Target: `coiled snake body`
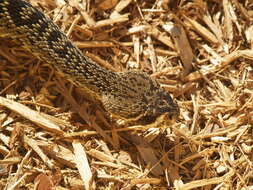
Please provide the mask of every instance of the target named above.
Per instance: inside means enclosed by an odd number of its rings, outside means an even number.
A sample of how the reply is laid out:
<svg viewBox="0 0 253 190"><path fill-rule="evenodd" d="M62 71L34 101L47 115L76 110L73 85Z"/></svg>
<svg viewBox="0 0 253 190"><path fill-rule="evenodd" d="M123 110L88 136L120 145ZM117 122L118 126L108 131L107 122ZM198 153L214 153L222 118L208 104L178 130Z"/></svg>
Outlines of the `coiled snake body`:
<svg viewBox="0 0 253 190"><path fill-rule="evenodd" d="M143 72L139 71L115 72L108 71L96 64L86 56L77 48L73 44L59 28L39 10L27 2L22 0L0 0L0 35L8 35L13 39L22 43L24 47L40 58L48 62L67 75L74 81L95 93L102 102L105 109L110 113L119 117L128 119L139 118L154 118L162 114L175 115L178 111L178 106L173 101L171 97L164 89L160 87L158 83Z"/></svg>

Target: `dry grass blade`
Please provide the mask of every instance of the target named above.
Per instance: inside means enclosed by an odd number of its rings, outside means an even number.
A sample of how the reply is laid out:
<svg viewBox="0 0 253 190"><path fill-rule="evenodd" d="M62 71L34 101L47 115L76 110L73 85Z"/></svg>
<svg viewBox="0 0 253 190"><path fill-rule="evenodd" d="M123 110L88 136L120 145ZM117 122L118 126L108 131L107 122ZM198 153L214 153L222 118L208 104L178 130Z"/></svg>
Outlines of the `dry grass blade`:
<svg viewBox="0 0 253 190"><path fill-rule="evenodd" d="M88 162L87 156L85 152L83 147L80 142L73 142L73 146L75 154L75 159L77 167L79 171L81 177L84 183L85 189L89 190L93 189L91 185L92 185L92 176L91 169Z"/></svg>
<svg viewBox="0 0 253 190"><path fill-rule="evenodd" d="M61 135L63 134L63 132L60 128L60 127L50 121L37 112L32 110L29 108L21 104L5 98L1 97L0 98L0 105L8 108L21 115L31 121L37 124L43 128L44 129L52 132L56 134Z"/></svg>

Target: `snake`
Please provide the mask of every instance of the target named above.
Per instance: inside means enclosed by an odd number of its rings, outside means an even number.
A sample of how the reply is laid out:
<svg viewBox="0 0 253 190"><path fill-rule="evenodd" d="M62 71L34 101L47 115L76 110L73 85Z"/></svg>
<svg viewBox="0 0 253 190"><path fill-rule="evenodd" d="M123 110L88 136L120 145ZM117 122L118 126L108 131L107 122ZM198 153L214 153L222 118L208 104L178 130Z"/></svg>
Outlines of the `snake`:
<svg viewBox="0 0 253 190"><path fill-rule="evenodd" d="M178 104L173 100L170 94L160 85L158 81L152 78L145 72L138 70L130 70L118 72L107 70L96 63L79 49L75 45L60 29L54 22L43 13L40 9L33 6L28 2L24 0L0 0L0 37L7 37L19 43L34 55L40 59L54 66L58 71L63 73L79 86L85 88L95 96L102 104L105 110L113 116L125 119L134 120L151 120L163 115L171 117L177 115L179 112Z"/></svg>

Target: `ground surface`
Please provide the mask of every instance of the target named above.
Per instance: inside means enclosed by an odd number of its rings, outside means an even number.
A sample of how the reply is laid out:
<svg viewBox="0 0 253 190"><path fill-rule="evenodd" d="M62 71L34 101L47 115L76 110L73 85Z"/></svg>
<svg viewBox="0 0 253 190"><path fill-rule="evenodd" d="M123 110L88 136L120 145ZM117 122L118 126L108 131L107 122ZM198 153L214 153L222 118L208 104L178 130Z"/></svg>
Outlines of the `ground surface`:
<svg viewBox="0 0 253 190"><path fill-rule="evenodd" d="M253 86L252 67L253 51L252 2L235 0L185 1L160 0L154 1L114 0L78 1L30 0L32 4L45 12L75 43L83 52L105 68L115 71L122 71L130 69L140 69L146 71L159 81L165 89L171 93L180 106L180 116L174 121L167 122L161 118L149 125L126 125L112 119L106 114L100 104L84 91L74 86L62 75L57 73L52 66L38 59L24 49L20 45L5 37L0 37L0 185L0 189L84 189L84 187L92 189L206 189L253 189L252 172L252 162Z"/></svg>

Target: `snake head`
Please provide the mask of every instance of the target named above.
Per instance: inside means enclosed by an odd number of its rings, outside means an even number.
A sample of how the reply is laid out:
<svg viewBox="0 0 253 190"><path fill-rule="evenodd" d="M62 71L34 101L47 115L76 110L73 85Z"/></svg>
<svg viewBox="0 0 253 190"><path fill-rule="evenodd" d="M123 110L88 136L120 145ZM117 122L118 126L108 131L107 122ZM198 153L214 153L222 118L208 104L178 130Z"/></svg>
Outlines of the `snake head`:
<svg viewBox="0 0 253 190"><path fill-rule="evenodd" d="M165 115L169 118L171 118L178 115L179 113L179 109L178 105L174 102L170 94L158 85L153 91L147 93L145 97L148 101L146 102L148 102L146 111L144 115L145 120L151 120L156 118L161 115ZM156 83L155 81L152 82Z"/></svg>
<svg viewBox="0 0 253 190"><path fill-rule="evenodd" d="M103 94L102 99L103 104L106 110L114 116L125 119L135 121L139 121L143 123L148 123L153 121L159 116L165 114L170 117L178 115L179 111L178 105L173 101L169 93L162 88L157 81L150 78L150 76L143 72L139 71L128 71L126 72L118 73L118 77L113 78L114 82L113 84L112 82L113 88L108 87L107 89L114 89Z"/></svg>

